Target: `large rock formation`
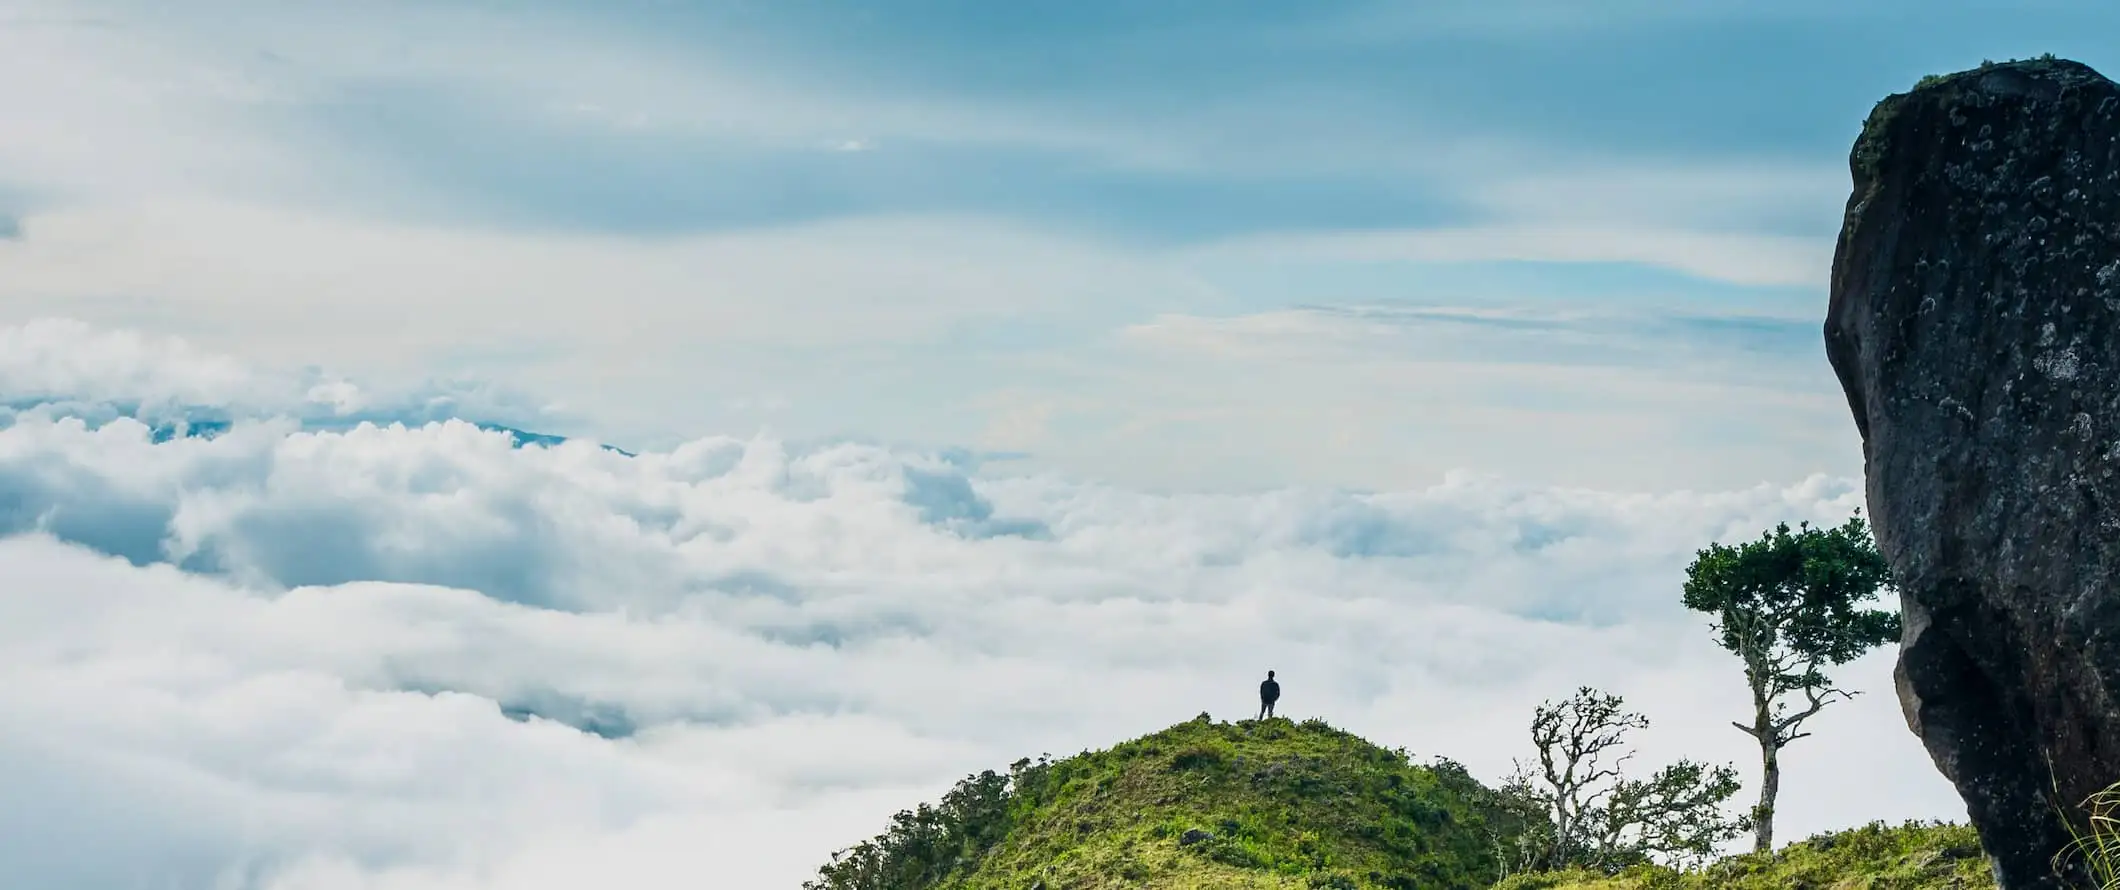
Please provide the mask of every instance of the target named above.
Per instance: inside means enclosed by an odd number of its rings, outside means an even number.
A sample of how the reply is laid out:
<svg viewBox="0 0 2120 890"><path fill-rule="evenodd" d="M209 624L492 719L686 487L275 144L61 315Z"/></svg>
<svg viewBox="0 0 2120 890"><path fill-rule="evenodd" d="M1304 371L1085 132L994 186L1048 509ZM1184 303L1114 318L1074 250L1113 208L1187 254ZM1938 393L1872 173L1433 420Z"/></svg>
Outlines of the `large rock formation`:
<svg viewBox="0 0 2120 890"><path fill-rule="evenodd" d="M1864 440L1870 513L1880 545L1901 577L1906 629L1898 669L1899 692L1908 722L1964 799L2005 888L2082 886L2081 877L2057 878L2049 862L2068 840L2055 813L2120 778L2120 384L2120 88L2083 64L2049 59L1990 65L1924 83L1877 105L1852 153L1854 185L1834 263L1826 345Z"/></svg>

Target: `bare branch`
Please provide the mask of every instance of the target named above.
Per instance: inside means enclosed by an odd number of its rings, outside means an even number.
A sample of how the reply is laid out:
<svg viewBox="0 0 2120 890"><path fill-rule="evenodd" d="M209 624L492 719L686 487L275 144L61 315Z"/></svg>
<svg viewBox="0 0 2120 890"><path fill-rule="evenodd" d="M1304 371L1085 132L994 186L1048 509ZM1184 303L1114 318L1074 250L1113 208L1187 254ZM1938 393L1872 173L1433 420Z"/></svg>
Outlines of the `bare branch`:
<svg viewBox="0 0 2120 890"><path fill-rule="evenodd" d="M1851 700L1856 693L1831 687L1822 688L1807 686L1802 688L1808 703L1803 710L1777 718L1772 724L1772 735L1776 742L1775 747L1781 747L1808 734L1789 736L1787 732L1818 713L1828 704L1836 700Z"/></svg>

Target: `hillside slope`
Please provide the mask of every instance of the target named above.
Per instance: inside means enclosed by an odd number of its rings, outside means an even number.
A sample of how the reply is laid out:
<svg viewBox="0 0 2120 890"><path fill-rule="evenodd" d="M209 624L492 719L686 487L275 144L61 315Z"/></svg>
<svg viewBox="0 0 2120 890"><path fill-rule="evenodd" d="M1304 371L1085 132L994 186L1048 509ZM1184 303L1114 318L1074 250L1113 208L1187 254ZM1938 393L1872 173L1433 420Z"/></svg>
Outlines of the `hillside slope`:
<svg viewBox="0 0 2120 890"><path fill-rule="evenodd" d="M1897 826L1877 824L1822 835L1789 845L1771 855L1732 856L1697 872L1682 874L1646 867L1619 876L1573 873L1513 876L1494 890L1993 890L1996 886L1973 829L1966 825L1913 823Z"/></svg>
<svg viewBox="0 0 2120 890"><path fill-rule="evenodd" d="M1477 890L1498 878L1493 838L1513 834L1493 794L1453 764L1426 767L1318 721L1213 722L1204 716L1113 748L1048 763L1019 762L1008 776L990 772L965 780L941 804L900 814L888 833L842 853L805 887L811 890L1088 890L1092 888L1332 888L1336 890Z"/></svg>

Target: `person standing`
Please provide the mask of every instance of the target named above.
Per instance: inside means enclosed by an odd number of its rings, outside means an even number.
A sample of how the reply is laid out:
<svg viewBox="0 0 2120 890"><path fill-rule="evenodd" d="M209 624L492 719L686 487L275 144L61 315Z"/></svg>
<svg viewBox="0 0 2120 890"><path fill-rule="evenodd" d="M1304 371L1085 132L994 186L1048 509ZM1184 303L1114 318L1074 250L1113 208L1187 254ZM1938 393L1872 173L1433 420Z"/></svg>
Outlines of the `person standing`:
<svg viewBox="0 0 2120 890"><path fill-rule="evenodd" d="M1266 680L1261 683L1259 690L1261 705L1259 719L1267 719L1273 716L1274 707L1280 695L1280 688L1274 677L1274 671L1269 670Z"/></svg>

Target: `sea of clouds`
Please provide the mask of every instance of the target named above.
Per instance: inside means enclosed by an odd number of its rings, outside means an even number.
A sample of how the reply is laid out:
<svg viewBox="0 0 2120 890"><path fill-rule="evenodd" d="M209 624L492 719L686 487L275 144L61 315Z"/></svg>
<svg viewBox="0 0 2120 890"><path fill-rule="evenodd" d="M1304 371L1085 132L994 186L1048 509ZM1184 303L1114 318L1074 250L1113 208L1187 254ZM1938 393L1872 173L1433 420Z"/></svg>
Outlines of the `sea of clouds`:
<svg viewBox="0 0 2120 890"><path fill-rule="evenodd" d="M0 329L0 820L0 886L92 888L782 888L962 775L1040 753L1100 747L1196 716L1247 717L1264 670L1280 671L1287 717L1320 716L1381 743L1460 760L1491 780L1527 754L1524 725L1534 704L1588 683L1622 694L1652 718L1642 762L1685 756L1750 764L1738 667L1677 599L1685 565L1706 542L1751 537L1777 521L1840 522L1862 504L1856 482L1818 477L1733 491L1628 493L1533 488L1463 474L1411 491L1270 490L1238 495L1145 492L985 463L951 451L717 435L630 457L584 440L535 447L477 424L536 425L544 408L493 388L454 386L382 392L314 371L275 373L156 337L54 321ZM1884 818L1962 816L1962 808L1900 722L1883 652L1843 670L1862 697L1829 710L1787 756L1785 836Z"/></svg>

